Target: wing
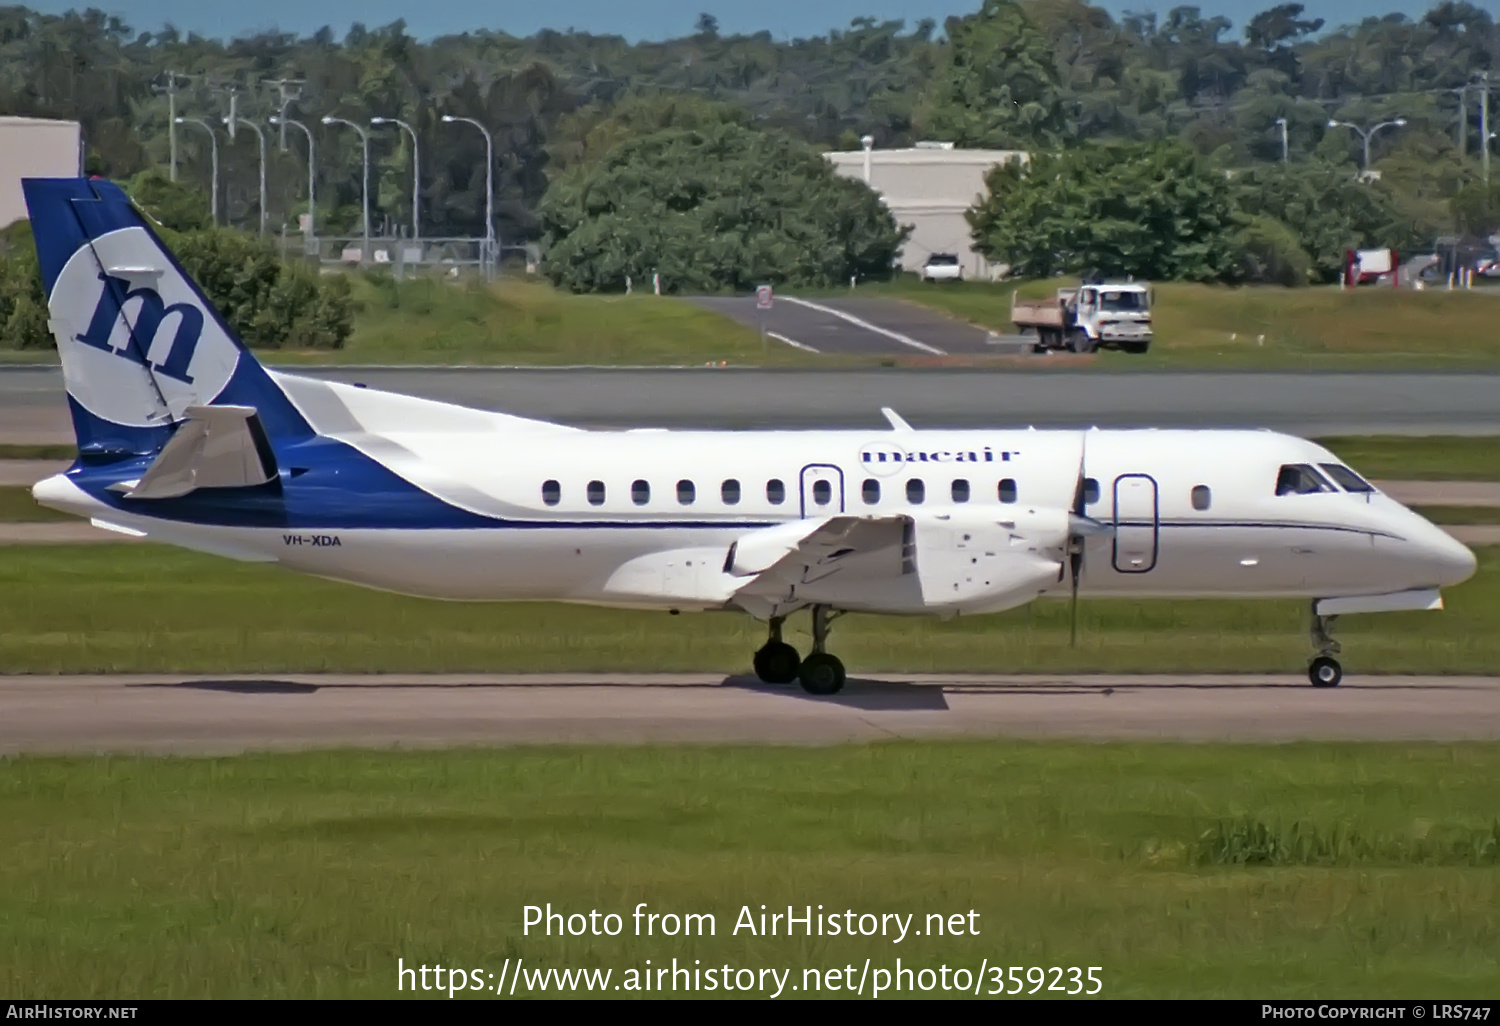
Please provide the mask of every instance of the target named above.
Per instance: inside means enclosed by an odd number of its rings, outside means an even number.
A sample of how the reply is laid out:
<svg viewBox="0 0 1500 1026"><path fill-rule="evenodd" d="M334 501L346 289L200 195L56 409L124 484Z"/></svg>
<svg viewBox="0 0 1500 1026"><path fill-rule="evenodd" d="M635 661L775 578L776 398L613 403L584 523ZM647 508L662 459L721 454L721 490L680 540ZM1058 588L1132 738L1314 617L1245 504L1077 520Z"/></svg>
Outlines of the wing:
<svg viewBox="0 0 1500 1026"><path fill-rule="evenodd" d="M727 574L750 578L731 595L731 602L759 616L779 615L809 604L827 604L841 609L878 612L951 614L998 611L1022 604L1059 585L1069 529L1068 510L1029 510L1003 519L983 511L953 510L909 515L830 517L809 528L804 521L758 531L737 541L724 565Z"/></svg>

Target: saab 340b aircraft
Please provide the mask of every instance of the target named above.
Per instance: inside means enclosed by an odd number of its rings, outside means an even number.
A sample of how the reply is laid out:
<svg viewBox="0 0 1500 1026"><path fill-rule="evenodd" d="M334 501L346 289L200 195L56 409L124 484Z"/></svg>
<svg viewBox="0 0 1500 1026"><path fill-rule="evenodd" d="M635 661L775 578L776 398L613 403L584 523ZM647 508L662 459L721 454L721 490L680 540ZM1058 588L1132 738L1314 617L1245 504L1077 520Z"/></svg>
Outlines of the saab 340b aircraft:
<svg viewBox="0 0 1500 1026"><path fill-rule="evenodd" d="M669 610L738 610L769 624L769 640L753 657L759 678L829 695L843 687L845 668L826 648L831 618L841 612L968 615L1008 610L1046 595L1135 598L1302 598L1313 602L1312 684L1333 687L1342 676L1330 622L1341 613L1441 608L1439 588L1470 577L1474 554L1431 523L1384 495L1319 445L1266 430L915 430L888 409L889 431L592 431L265 370L257 362L118 187L97 179L33 179L23 183L80 451L73 467L34 486L36 501L117 531L233 559L280 564L314 575L407 594L465 600L548 600ZM814 644L805 657L781 639L784 619L803 608L811 611Z"/></svg>

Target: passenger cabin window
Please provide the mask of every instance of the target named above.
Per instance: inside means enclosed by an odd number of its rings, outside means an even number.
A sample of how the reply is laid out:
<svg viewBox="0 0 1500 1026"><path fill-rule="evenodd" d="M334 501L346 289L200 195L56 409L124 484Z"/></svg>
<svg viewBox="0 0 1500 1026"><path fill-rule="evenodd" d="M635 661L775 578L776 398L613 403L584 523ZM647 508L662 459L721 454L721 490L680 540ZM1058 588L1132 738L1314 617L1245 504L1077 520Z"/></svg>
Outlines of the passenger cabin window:
<svg viewBox="0 0 1500 1026"><path fill-rule="evenodd" d="M1212 500L1211 489L1204 485L1199 485L1192 488L1191 493L1191 502L1193 510L1206 511L1210 509Z"/></svg>
<svg viewBox="0 0 1500 1026"><path fill-rule="evenodd" d="M824 506L829 504L831 500L831 484L825 480L819 480L814 483L812 491L813 498L815 505Z"/></svg>
<svg viewBox="0 0 1500 1026"><path fill-rule="evenodd" d="M589 482L586 488L586 494L587 500L590 505L597 506L603 505L605 498L605 486L603 482L595 480Z"/></svg>
<svg viewBox="0 0 1500 1026"><path fill-rule="evenodd" d="M909 503L914 504L923 504L925 497L925 487L924 482L920 479L909 479L906 484L906 497Z"/></svg>
<svg viewBox="0 0 1500 1026"><path fill-rule="evenodd" d="M695 487L692 481L684 479L677 482L676 490L678 502L683 505L690 505L694 503L695 499Z"/></svg>
<svg viewBox="0 0 1500 1026"><path fill-rule="evenodd" d="M1098 502L1100 497L1100 488L1099 483L1096 479L1090 478L1085 478L1084 483L1084 502L1087 506Z"/></svg>
<svg viewBox="0 0 1500 1026"><path fill-rule="evenodd" d="M956 479L951 483L951 498L954 503L964 503L969 501L970 495L970 488L968 480Z"/></svg>
<svg viewBox="0 0 1500 1026"><path fill-rule="evenodd" d="M862 485L861 492L863 501L867 504L874 505L880 501L881 491L879 480L873 479L865 479Z"/></svg>
<svg viewBox="0 0 1500 1026"><path fill-rule="evenodd" d="M560 501L561 491L559 482L555 480L548 480L542 484L542 498L545 505L550 506L554 506L558 505Z"/></svg>
<svg viewBox="0 0 1500 1026"><path fill-rule="evenodd" d="M646 505L650 499L650 486L648 482L644 480L637 480L632 483L631 490L631 497L633 502L637 505Z"/></svg>
<svg viewBox="0 0 1500 1026"><path fill-rule="evenodd" d="M768 502L773 505L779 505L785 502L785 487L782 481L778 479L772 479L767 483L766 492Z"/></svg>
<svg viewBox="0 0 1500 1026"><path fill-rule="evenodd" d="M721 498L724 504L729 505L735 505L739 503L740 499L740 483L734 479L726 479L721 486Z"/></svg>
<svg viewBox="0 0 1500 1026"><path fill-rule="evenodd" d="M1005 503L1015 503L1017 500L1017 485L1015 480L1006 478L1000 481L998 487L998 497L1000 502Z"/></svg>
<svg viewBox="0 0 1500 1026"><path fill-rule="evenodd" d="M1296 494L1308 494L1337 491L1333 485L1310 465L1286 465L1280 469L1276 484L1276 494L1280 496Z"/></svg>
<svg viewBox="0 0 1500 1026"><path fill-rule="evenodd" d="M1322 470L1347 492L1356 493L1371 493L1376 490L1355 472L1345 466L1333 464L1319 464Z"/></svg>

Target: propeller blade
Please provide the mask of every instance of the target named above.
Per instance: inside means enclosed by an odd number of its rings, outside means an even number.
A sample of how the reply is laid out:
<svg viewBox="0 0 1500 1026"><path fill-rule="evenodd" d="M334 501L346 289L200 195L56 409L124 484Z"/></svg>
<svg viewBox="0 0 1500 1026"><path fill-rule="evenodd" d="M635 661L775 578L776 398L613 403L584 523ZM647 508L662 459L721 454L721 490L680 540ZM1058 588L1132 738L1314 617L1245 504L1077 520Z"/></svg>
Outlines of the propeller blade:
<svg viewBox="0 0 1500 1026"><path fill-rule="evenodd" d="M1080 448L1080 460L1076 482L1073 505L1069 518L1069 536L1068 540L1071 596L1070 601L1070 647L1076 647L1079 588L1084 556L1084 550L1089 537L1112 533L1112 528L1087 516L1085 512L1087 503L1085 467L1086 449L1086 437Z"/></svg>
<svg viewBox="0 0 1500 1026"><path fill-rule="evenodd" d="M1088 538L1114 535L1115 531L1114 525L1086 516L1074 513L1069 516L1069 530L1074 536Z"/></svg>
<svg viewBox="0 0 1500 1026"><path fill-rule="evenodd" d="M1076 539L1070 555L1071 584L1070 623L1070 647L1076 647L1077 639L1077 623L1079 588L1083 557L1081 539Z"/></svg>

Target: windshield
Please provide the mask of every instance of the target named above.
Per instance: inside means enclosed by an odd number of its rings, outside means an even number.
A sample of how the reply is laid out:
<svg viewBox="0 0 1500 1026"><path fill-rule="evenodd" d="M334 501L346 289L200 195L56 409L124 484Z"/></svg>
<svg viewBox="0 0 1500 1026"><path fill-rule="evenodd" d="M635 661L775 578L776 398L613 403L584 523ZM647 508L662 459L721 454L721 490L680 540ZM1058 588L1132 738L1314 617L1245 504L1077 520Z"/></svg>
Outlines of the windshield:
<svg viewBox="0 0 1500 1026"><path fill-rule="evenodd" d="M1145 293L1136 291L1102 291L1100 297L1100 309L1107 311L1143 311L1147 309L1147 297Z"/></svg>
<svg viewBox="0 0 1500 1026"><path fill-rule="evenodd" d="M1336 492L1336 488L1310 465L1286 465L1279 470L1275 491L1278 496L1297 494L1309 494L1323 492Z"/></svg>
<svg viewBox="0 0 1500 1026"><path fill-rule="evenodd" d="M929 258L928 265L955 265L959 262L956 255L948 254L934 254Z"/></svg>
<svg viewBox="0 0 1500 1026"><path fill-rule="evenodd" d="M1347 492L1356 493L1369 493L1375 490L1372 486L1357 474L1345 466L1325 463L1320 465L1323 471Z"/></svg>

